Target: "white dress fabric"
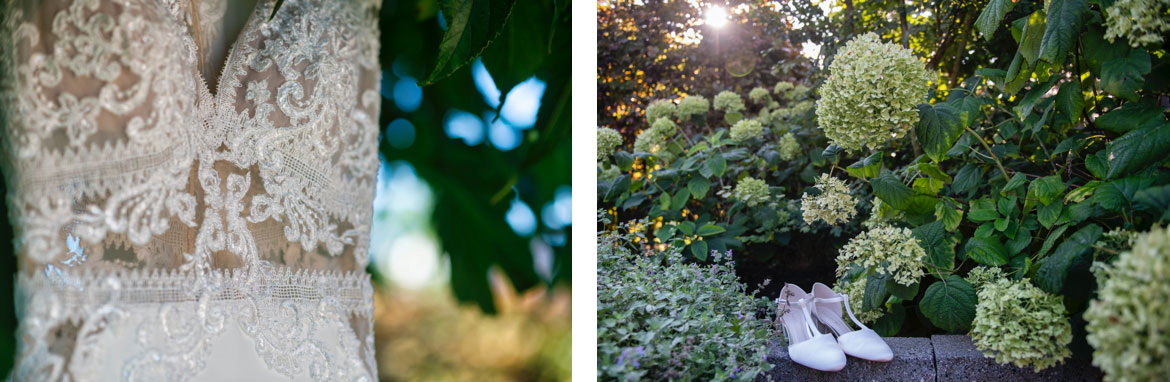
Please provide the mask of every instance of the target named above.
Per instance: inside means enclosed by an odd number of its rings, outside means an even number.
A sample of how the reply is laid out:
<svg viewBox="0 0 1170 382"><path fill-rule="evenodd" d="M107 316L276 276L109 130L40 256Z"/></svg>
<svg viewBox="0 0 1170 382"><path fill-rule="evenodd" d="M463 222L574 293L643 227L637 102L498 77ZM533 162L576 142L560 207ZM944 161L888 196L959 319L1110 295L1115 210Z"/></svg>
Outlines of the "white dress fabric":
<svg viewBox="0 0 1170 382"><path fill-rule="evenodd" d="M373 194L379 160L377 155L380 70L378 60L377 1L265 0L237 15L226 0L0 0L0 160L8 187L9 218L16 231L14 247L0 246L6 256L13 247L20 267L17 278L18 356L11 379L22 381L373 381L376 375L372 329L372 288L365 270ZM235 17L243 21L237 33L221 21Z"/></svg>

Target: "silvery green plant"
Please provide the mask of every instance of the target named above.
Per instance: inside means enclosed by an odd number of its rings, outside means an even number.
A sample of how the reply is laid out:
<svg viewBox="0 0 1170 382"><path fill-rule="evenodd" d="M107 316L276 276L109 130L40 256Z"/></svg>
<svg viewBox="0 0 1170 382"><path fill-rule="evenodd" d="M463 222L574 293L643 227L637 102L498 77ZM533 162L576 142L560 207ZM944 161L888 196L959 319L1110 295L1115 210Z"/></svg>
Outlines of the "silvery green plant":
<svg viewBox="0 0 1170 382"><path fill-rule="evenodd" d="M1153 227L1150 231L1139 236L1130 250L1121 253L1112 265L1103 267L1104 284L1099 286L1098 294L1084 314L1089 343L1094 349L1093 364L1105 372L1106 381L1146 381L1163 379L1170 374L1170 285L1170 231L1162 227Z"/></svg>
<svg viewBox="0 0 1170 382"><path fill-rule="evenodd" d="M931 78L923 61L914 56L910 50L893 43L883 43L877 35L871 32L855 38L847 43L836 55L829 67L830 76L820 89L820 99L817 103L816 113L819 125L832 142L848 150L857 151L876 148L891 140L904 137L918 121L919 113L916 106L925 100Z"/></svg>
<svg viewBox="0 0 1170 382"><path fill-rule="evenodd" d="M775 309L768 299L750 294L734 273L734 261L731 253L712 253L712 264L689 263L676 251L643 255L630 251L616 234L602 237L598 247L597 312L597 332L598 379L604 381L649 380L702 381L714 380L753 381L772 367L766 360L767 343L776 335L769 324Z"/></svg>

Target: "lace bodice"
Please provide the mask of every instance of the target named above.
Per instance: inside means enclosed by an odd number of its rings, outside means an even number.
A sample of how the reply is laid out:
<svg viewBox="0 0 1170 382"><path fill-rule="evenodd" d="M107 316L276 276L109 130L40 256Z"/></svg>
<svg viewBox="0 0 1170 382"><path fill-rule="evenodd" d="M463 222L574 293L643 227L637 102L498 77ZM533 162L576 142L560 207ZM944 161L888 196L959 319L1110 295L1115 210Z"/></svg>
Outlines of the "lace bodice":
<svg viewBox="0 0 1170 382"><path fill-rule="evenodd" d="M3 165L20 269L17 288L19 350L14 380L199 380L284 377L299 380L373 380L372 291L365 269L377 157L380 70L376 18L378 1L284 0L260 0L235 38L229 28L216 27L230 9L223 0L0 0L0 119Z"/></svg>

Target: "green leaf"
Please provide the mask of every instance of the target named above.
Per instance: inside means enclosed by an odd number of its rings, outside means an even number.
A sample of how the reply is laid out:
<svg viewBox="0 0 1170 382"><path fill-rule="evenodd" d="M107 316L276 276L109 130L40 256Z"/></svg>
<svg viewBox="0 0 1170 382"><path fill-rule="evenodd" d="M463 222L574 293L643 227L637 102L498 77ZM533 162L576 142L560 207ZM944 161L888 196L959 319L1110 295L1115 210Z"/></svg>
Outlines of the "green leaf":
<svg viewBox="0 0 1170 382"><path fill-rule="evenodd" d="M627 152L623 151L619 151L614 153L615 162L621 171L625 172L630 171L635 160L634 156Z"/></svg>
<svg viewBox="0 0 1170 382"><path fill-rule="evenodd" d="M1031 232L1022 229L1021 232L1017 234L1015 238L1012 239L1005 245L1010 255L1015 255L1021 252L1031 243L1032 237Z"/></svg>
<svg viewBox="0 0 1170 382"><path fill-rule="evenodd" d="M966 127L970 127L974 125L976 120L980 113L980 107L985 103L978 97L964 96L963 97L959 97L947 101L958 113L962 126ZM948 151L948 156L952 155Z"/></svg>
<svg viewBox="0 0 1170 382"><path fill-rule="evenodd" d="M1063 209L1063 203L1057 200L1056 202L1041 206L1038 212L1038 220L1040 224L1046 228L1051 228L1060 216Z"/></svg>
<svg viewBox="0 0 1170 382"><path fill-rule="evenodd" d="M1036 104L1044 97L1055 82L1060 77L1053 76L1046 81L1038 85L1031 88L1013 109L1021 121L1026 120L1033 110Z"/></svg>
<svg viewBox="0 0 1170 382"><path fill-rule="evenodd" d="M1108 144L1106 149L1108 153L1106 178L1111 179L1139 170L1164 159L1170 152L1170 123L1159 126L1154 126L1137 129L1129 132Z"/></svg>
<svg viewBox="0 0 1170 382"><path fill-rule="evenodd" d="M908 286L903 285L898 283L891 278L886 278L886 288L890 294L904 300L912 300L917 295L920 283L916 282Z"/></svg>
<svg viewBox="0 0 1170 382"><path fill-rule="evenodd" d="M1115 42L1110 42L1104 38L1105 30L1102 25L1091 23L1082 35L1084 61L1087 65L1094 76L1100 77L1102 72L1102 67L1105 62L1114 58L1127 56L1131 48L1125 43L1125 39L1119 39Z"/></svg>
<svg viewBox="0 0 1170 382"><path fill-rule="evenodd" d="M932 163L924 162L920 162L917 166L919 170L930 177L941 181L945 183L950 183L953 181L952 177L941 170L936 164Z"/></svg>
<svg viewBox="0 0 1170 382"><path fill-rule="evenodd" d="M611 185L607 191L604 200L609 201L614 201L625 192L629 190L631 178L629 174L621 174L612 181Z"/></svg>
<svg viewBox="0 0 1170 382"><path fill-rule="evenodd" d="M975 237L968 240L964 248L969 258L981 264L996 266L1006 264L1008 257L1007 249L1004 246L998 239L993 237L987 238L979 238Z"/></svg>
<svg viewBox="0 0 1170 382"><path fill-rule="evenodd" d="M882 167L883 152L876 152L852 164L846 168L846 171L853 176L863 179L871 178L879 174Z"/></svg>
<svg viewBox="0 0 1170 382"><path fill-rule="evenodd" d="M718 153L714 153L706 162L707 166L710 170L712 175L718 177L722 177L727 167L726 161L722 155Z"/></svg>
<svg viewBox="0 0 1170 382"><path fill-rule="evenodd" d="M954 259L955 255L953 242L947 238L942 221L936 221L912 229L912 235L918 240L920 245L927 254L927 262L937 268L948 271L954 268Z"/></svg>
<svg viewBox="0 0 1170 382"><path fill-rule="evenodd" d="M1013 195L1013 196L1004 197L1000 198L996 201L997 209L1003 216L1007 217L1012 216L1018 201L1017 197Z"/></svg>
<svg viewBox="0 0 1170 382"><path fill-rule="evenodd" d="M1039 55L1041 42L1045 32L1046 26L1046 16L1044 11L1041 9L1035 11L1027 17L1026 22L1022 30L1018 51L1030 63L1035 63Z"/></svg>
<svg viewBox="0 0 1170 382"><path fill-rule="evenodd" d="M724 119L729 125L734 125L738 122L743 119L743 114L736 112L730 112L725 114Z"/></svg>
<svg viewBox="0 0 1170 382"><path fill-rule="evenodd" d="M959 225L962 219L963 211L959 208L948 203L937 203L935 209L935 216L938 221L942 222L946 230L953 232Z"/></svg>
<svg viewBox="0 0 1170 382"><path fill-rule="evenodd" d="M968 330L975 315L975 308L977 300L975 289L966 281L957 275L950 275L944 280L931 284L925 292L919 304L921 311L933 325L950 332L964 332Z"/></svg>
<svg viewBox="0 0 1170 382"><path fill-rule="evenodd" d="M696 235L700 236L710 236L726 232L725 228L721 226L711 224L707 224L698 228Z"/></svg>
<svg viewBox="0 0 1170 382"><path fill-rule="evenodd" d="M680 190L672 197L671 206L670 210L681 210L686 204L689 200L691 196L689 190L684 188Z"/></svg>
<svg viewBox="0 0 1170 382"><path fill-rule="evenodd" d="M1150 212L1155 216L1159 217L1159 220L1166 220L1170 219L1170 184L1158 187L1154 187L1143 189L1135 193L1133 199L1136 206L1141 210Z"/></svg>
<svg viewBox="0 0 1170 382"><path fill-rule="evenodd" d="M1094 123L1098 128L1118 134L1122 134L1137 128L1152 126L1164 123L1163 109L1154 102L1147 102L1147 99L1143 99L1142 102L1130 102L1123 105L1119 108L1113 109L1095 119Z"/></svg>
<svg viewBox="0 0 1170 382"><path fill-rule="evenodd" d="M979 238L989 238L994 233L995 227L993 222L987 222L982 224L978 227L974 233L974 237Z"/></svg>
<svg viewBox="0 0 1170 382"><path fill-rule="evenodd" d="M1052 255L1041 260L1037 263L1038 267L1034 279L1035 285L1050 293L1057 294L1062 290L1069 267L1077 257L1086 253L1101 235L1102 229L1093 223L1079 230L1061 244Z"/></svg>
<svg viewBox="0 0 1170 382"><path fill-rule="evenodd" d="M1017 172L1005 185L1003 189L1001 190L1001 194L1005 194L1016 189L1021 186L1026 182L1026 178L1023 173Z"/></svg>
<svg viewBox="0 0 1170 382"><path fill-rule="evenodd" d="M950 189L957 194L968 193L976 189L983 181L984 170L978 165L972 163L968 163L959 170Z"/></svg>
<svg viewBox="0 0 1170 382"><path fill-rule="evenodd" d="M910 203L910 198L914 195L914 191L905 185L896 177L891 172L885 171L870 181L874 195L895 209L903 210L909 207Z"/></svg>
<svg viewBox="0 0 1170 382"><path fill-rule="evenodd" d="M705 261L708 256L708 243L704 240L695 240L689 245L692 255L701 261Z"/></svg>
<svg viewBox="0 0 1170 382"><path fill-rule="evenodd" d="M552 35L551 30L554 11L554 3L544 1L521 1L515 3L504 27L498 36L483 52L482 63L489 72L499 92L499 104L503 105L507 94L518 84L532 77L540 69L551 52L549 39ZM549 20L545 22L533 22L537 20Z"/></svg>
<svg viewBox="0 0 1170 382"><path fill-rule="evenodd" d="M1033 181L1029 187L1029 194L1037 198L1042 205L1047 205L1060 198L1064 191L1066 186L1059 175L1051 175Z"/></svg>
<svg viewBox="0 0 1170 382"><path fill-rule="evenodd" d="M430 74L418 85L427 86L445 78L472 61L483 52L488 45L501 33L516 0L446 0L440 2L440 8L448 26L440 42L438 55Z"/></svg>
<svg viewBox="0 0 1170 382"><path fill-rule="evenodd" d="M968 216L969 219L974 222L982 222L991 221L999 218L1000 216L996 209L996 205L992 200L985 198L975 200L971 201L971 210Z"/></svg>
<svg viewBox="0 0 1170 382"><path fill-rule="evenodd" d="M1043 258L1051 249L1055 245L1055 241L1070 227L1066 224L1059 226L1050 233L1048 237L1043 244L1041 248L1034 256L1038 258Z"/></svg>
<svg viewBox="0 0 1170 382"><path fill-rule="evenodd" d="M1132 49L1128 56L1110 59L1103 64L1101 75L1101 88L1114 95L1134 101L1138 98L1136 91L1140 89L1144 81L1144 76L1151 71L1150 55L1144 49Z"/></svg>
<svg viewBox="0 0 1170 382"><path fill-rule="evenodd" d="M903 325L905 318L905 308L900 304L892 304L887 312L879 318L873 325L873 330L883 337L892 337L897 335Z"/></svg>
<svg viewBox="0 0 1170 382"><path fill-rule="evenodd" d="M1116 212L1120 212L1124 209L1132 208L1133 201L1135 196L1138 191L1146 188L1152 183L1153 179L1140 177L1128 177L1111 181L1098 186L1094 192L1093 199L1100 206L1108 210Z"/></svg>
<svg viewBox="0 0 1170 382"><path fill-rule="evenodd" d="M691 194L695 199L702 199L710 189L710 182L707 178L701 177L693 177L688 183L687 187Z"/></svg>
<svg viewBox="0 0 1170 382"><path fill-rule="evenodd" d="M694 235L695 224L690 221L685 221L678 224L678 229L683 233L688 236Z"/></svg>
<svg viewBox="0 0 1170 382"><path fill-rule="evenodd" d="M986 40L990 41L995 31L1000 24L1004 16L1014 7L1015 3L1011 0L991 0L985 7L978 18L975 23L976 27L983 35Z"/></svg>
<svg viewBox="0 0 1170 382"><path fill-rule="evenodd" d="M1055 100L1057 109L1065 118L1064 122L1068 124L1074 124L1080 119L1086 103L1080 87L1080 81L1076 80L1072 80L1064 83L1060 86ZM1097 126L1100 126L1100 117L1096 121Z"/></svg>
<svg viewBox="0 0 1170 382"><path fill-rule="evenodd" d="M865 292L863 299L863 305L862 310L870 310L878 308L883 305L890 293L887 287L886 279L889 277L875 273L871 273L867 277Z"/></svg>
<svg viewBox="0 0 1170 382"><path fill-rule="evenodd" d="M917 105L920 118L915 131L917 138L921 143L925 152L932 160L939 161L945 159L945 154L955 143L964 131L958 111L948 104L944 103L933 106L925 103Z"/></svg>
<svg viewBox="0 0 1170 382"><path fill-rule="evenodd" d="M1053 64L1059 64L1064 62L1065 57L1075 44L1081 28L1082 15L1089 10L1087 0L1052 0L1048 3L1046 29L1041 43L1039 58Z"/></svg>

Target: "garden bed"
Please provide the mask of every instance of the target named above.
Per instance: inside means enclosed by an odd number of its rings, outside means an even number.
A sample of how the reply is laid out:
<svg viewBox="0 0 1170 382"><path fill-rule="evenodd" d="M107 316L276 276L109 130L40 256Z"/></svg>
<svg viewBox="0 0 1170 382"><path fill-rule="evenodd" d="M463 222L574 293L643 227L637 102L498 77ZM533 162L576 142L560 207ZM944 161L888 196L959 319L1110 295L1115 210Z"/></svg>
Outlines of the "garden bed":
<svg viewBox="0 0 1170 382"><path fill-rule="evenodd" d="M908 381L1101 381L1103 372L1092 366L1088 358L1075 355L1059 365L1037 372L1031 369L998 364L976 349L969 337L962 335L935 335L930 337L900 337L884 338L895 354L894 360L887 363L865 361L850 357L846 368L836 373L820 372L794 363L788 358L787 344L781 341L774 341L769 345L768 359L774 366L766 375L759 377L757 381L885 381L889 380Z"/></svg>

